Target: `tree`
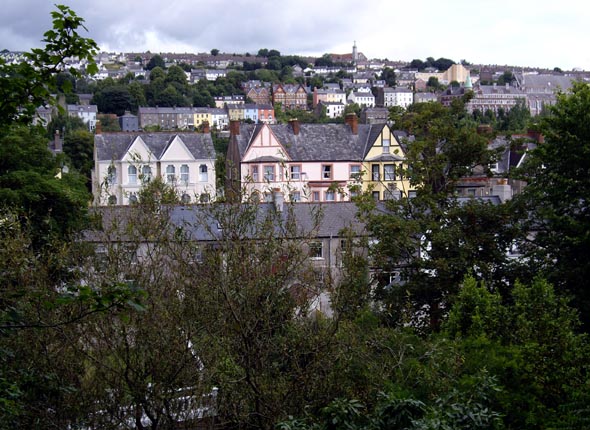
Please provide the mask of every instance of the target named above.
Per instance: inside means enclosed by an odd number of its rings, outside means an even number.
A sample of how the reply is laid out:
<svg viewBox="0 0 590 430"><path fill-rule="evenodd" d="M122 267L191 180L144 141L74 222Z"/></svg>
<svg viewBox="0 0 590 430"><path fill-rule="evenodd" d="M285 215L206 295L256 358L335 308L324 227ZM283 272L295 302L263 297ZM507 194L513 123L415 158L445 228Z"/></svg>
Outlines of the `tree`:
<svg viewBox="0 0 590 430"><path fill-rule="evenodd" d="M78 33L79 29L86 29L83 24L84 20L77 16L68 6L58 5L56 11L52 12L53 28L45 33L43 41L46 46L42 49L34 49L29 53L25 54L27 62L8 64L0 58L0 129L14 123L28 124L35 114L35 110L46 103L55 104L56 100L52 96L56 91L58 73L65 69L65 60L72 57L88 61L87 72L91 75L99 71L94 60L98 46L93 40L81 37ZM68 72L75 77L80 77L80 72L72 68Z"/></svg>
<svg viewBox="0 0 590 430"><path fill-rule="evenodd" d="M385 68L384 68L381 74L381 79L384 80L389 87L395 87L396 85L396 75L394 70L388 67L387 67Z"/></svg>
<svg viewBox="0 0 590 430"><path fill-rule="evenodd" d="M165 77L166 82L174 82L179 84L184 87L187 83L187 79L186 74L182 68L173 64L167 71L166 79Z"/></svg>
<svg viewBox="0 0 590 430"><path fill-rule="evenodd" d="M587 331L590 320L590 290L586 286L586 280L590 275L590 221L587 214L585 202L590 201L590 181L586 173L590 168L590 130L588 126L588 113L590 109L590 87L583 83L575 83L570 94L560 93L556 105L550 109L550 114L542 119L541 126L545 141L532 152L523 174L528 184L519 200L523 202L531 215L530 223L525 223L522 227L535 233L531 255L537 261L546 277L561 291L573 294L575 307L579 309Z"/></svg>
<svg viewBox="0 0 590 430"><path fill-rule="evenodd" d="M217 56L219 54L219 50L217 49L212 49L210 52L212 56Z"/></svg>
<svg viewBox="0 0 590 430"><path fill-rule="evenodd" d="M96 92L92 100L97 104L98 110L102 113L111 113L121 117L126 111L134 110L134 101L132 96L129 91L129 87L125 85L114 85L102 89Z"/></svg>
<svg viewBox="0 0 590 430"><path fill-rule="evenodd" d="M442 318L441 305L451 303L460 282L468 271L477 269L482 278L500 281L504 273L505 250L516 232L505 221L510 209L504 206L497 207L476 201L461 205L454 196L458 179L471 173L476 166L488 166L495 156L487 147L487 140L477 133L475 124L468 120L463 101L459 101L449 109L435 103L411 105L395 125L413 135L415 140L406 142L406 160L400 174L409 180L411 189L415 190L416 197L387 200L385 212L375 211L374 202L369 192L364 203L368 204L367 221L370 234L380 240L372 249L375 265L387 272L401 271L403 283L391 285L387 277L376 290L385 303L384 316L394 323L402 323L403 309L408 306L415 310L423 309L422 314L430 317L414 323L427 329L437 330Z"/></svg>
<svg viewBox="0 0 590 430"><path fill-rule="evenodd" d="M166 68L164 59L158 54L154 54L156 55L152 56L146 66L146 70L150 71L156 67L161 67L159 68L164 69Z"/></svg>

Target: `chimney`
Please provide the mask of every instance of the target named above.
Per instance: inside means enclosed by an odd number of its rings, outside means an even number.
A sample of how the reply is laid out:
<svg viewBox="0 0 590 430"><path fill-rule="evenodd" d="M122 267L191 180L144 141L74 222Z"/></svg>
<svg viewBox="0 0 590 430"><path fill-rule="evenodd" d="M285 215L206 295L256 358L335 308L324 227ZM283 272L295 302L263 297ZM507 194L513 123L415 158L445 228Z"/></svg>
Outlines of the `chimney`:
<svg viewBox="0 0 590 430"><path fill-rule="evenodd" d="M300 124L298 119L291 119L290 121L289 119L289 124L290 124L293 130L294 135L298 135L300 130Z"/></svg>
<svg viewBox="0 0 590 430"><path fill-rule="evenodd" d="M237 120L230 120L230 135L236 135L236 136L240 134L240 122Z"/></svg>
<svg viewBox="0 0 590 430"><path fill-rule="evenodd" d="M210 128L208 120L203 122L202 130L204 134L209 134L210 132Z"/></svg>
<svg viewBox="0 0 590 430"><path fill-rule="evenodd" d="M355 113L351 113L347 114L345 119L345 123L351 127L352 134L357 135L358 133L358 119Z"/></svg>
<svg viewBox="0 0 590 430"><path fill-rule="evenodd" d="M60 137L60 132L56 128L54 138L54 150L56 153L59 152L61 153L63 150L62 141Z"/></svg>
<svg viewBox="0 0 590 430"><path fill-rule="evenodd" d="M101 124L100 120L97 120L95 126L95 134L98 135L102 134L102 131Z"/></svg>

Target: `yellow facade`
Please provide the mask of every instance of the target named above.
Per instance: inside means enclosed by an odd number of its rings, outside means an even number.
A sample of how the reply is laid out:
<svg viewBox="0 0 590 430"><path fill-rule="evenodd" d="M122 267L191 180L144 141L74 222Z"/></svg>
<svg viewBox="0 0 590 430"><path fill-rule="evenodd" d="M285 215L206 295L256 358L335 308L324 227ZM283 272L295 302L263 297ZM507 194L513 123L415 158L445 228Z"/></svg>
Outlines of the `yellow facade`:
<svg viewBox="0 0 590 430"><path fill-rule="evenodd" d="M375 198L381 200L400 197L408 197L410 194L410 185L408 180L403 178L400 171L405 167L405 154L401 146L387 125L384 125L382 131L366 154L363 164L362 186L363 190L372 192Z"/></svg>
<svg viewBox="0 0 590 430"><path fill-rule="evenodd" d="M199 113L194 113L194 126L195 128L199 128L204 122L208 122L208 123L211 127L213 124L212 118L212 114L208 112L197 112Z"/></svg>

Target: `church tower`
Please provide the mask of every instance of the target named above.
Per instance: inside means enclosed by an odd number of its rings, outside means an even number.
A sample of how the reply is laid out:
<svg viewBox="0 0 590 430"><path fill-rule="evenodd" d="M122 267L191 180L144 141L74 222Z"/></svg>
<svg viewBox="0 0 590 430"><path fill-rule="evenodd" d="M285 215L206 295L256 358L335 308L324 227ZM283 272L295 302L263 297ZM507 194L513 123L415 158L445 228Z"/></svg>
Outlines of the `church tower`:
<svg viewBox="0 0 590 430"><path fill-rule="evenodd" d="M358 54L357 50L356 41L354 41L352 52L352 59L355 64L358 60Z"/></svg>

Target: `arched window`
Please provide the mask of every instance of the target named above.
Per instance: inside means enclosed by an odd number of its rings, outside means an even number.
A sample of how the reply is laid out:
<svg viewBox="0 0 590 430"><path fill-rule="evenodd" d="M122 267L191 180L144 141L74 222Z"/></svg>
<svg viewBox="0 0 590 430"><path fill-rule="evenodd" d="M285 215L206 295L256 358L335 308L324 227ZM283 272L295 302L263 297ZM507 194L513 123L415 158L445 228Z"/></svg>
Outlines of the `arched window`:
<svg viewBox="0 0 590 430"><path fill-rule="evenodd" d="M150 166L149 165L145 165L143 166L142 167L142 178L141 178L143 183L147 183L151 181L152 175L152 170Z"/></svg>
<svg viewBox="0 0 590 430"><path fill-rule="evenodd" d="M169 183L174 183L175 181L175 166L173 165L168 165L166 168L166 181Z"/></svg>
<svg viewBox="0 0 590 430"><path fill-rule="evenodd" d="M129 204L136 204L138 203L138 199L136 194L134 193L129 196Z"/></svg>
<svg viewBox="0 0 590 430"><path fill-rule="evenodd" d="M182 183L182 184L187 185L189 182L189 166L185 164L182 164L180 168L180 179Z"/></svg>
<svg viewBox="0 0 590 430"><path fill-rule="evenodd" d="M190 203L191 199L190 195L186 193L185 193L181 195L181 200L183 204L187 204Z"/></svg>
<svg viewBox="0 0 590 430"><path fill-rule="evenodd" d="M208 170L206 165L200 165L199 168L199 180L202 182L207 182L208 180Z"/></svg>
<svg viewBox="0 0 590 430"><path fill-rule="evenodd" d="M136 184L137 182L137 169L135 166L131 165L128 168L128 180L129 184Z"/></svg>

